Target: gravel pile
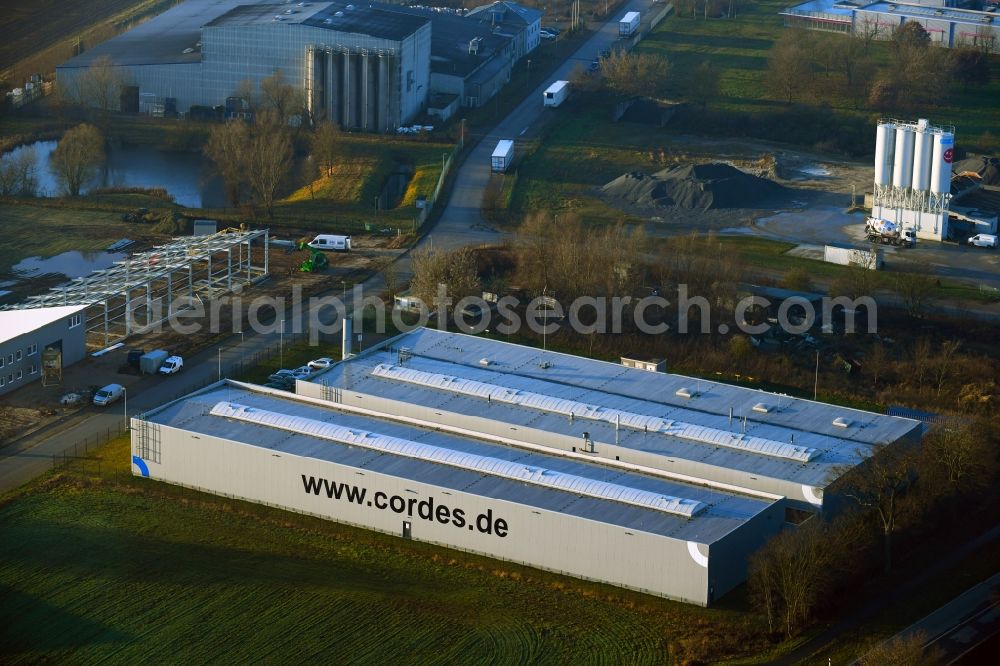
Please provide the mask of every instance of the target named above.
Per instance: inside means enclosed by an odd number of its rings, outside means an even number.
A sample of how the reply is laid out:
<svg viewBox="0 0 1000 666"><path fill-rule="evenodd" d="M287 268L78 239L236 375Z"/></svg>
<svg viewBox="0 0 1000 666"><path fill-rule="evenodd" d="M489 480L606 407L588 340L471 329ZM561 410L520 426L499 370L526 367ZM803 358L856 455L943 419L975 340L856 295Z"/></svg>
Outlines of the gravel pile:
<svg viewBox="0 0 1000 666"><path fill-rule="evenodd" d="M1000 186L1000 158L996 157L986 157L980 156L976 157L971 157L953 164L953 174L959 174L965 172L973 172L977 173L981 176L983 185Z"/></svg>
<svg viewBox="0 0 1000 666"><path fill-rule="evenodd" d="M649 175L639 172L626 173L605 185L601 191L606 195L638 206L655 207L677 206L682 208L706 210L720 208L751 208L784 193L784 188L770 180L750 175L730 165L721 163L678 166Z"/></svg>

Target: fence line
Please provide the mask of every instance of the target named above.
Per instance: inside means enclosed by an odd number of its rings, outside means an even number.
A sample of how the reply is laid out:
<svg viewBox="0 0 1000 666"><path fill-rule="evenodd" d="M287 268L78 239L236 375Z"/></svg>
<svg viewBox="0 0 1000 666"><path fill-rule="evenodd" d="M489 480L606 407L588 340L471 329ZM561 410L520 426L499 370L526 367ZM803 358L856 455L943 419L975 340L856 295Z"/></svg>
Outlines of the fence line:
<svg viewBox="0 0 1000 666"><path fill-rule="evenodd" d="M443 164L442 169L435 187L432 193L417 216L415 225L418 230L422 226L429 216L441 193L447 177L450 172L456 158L464 146L463 141L460 139L453 148Z"/></svg>

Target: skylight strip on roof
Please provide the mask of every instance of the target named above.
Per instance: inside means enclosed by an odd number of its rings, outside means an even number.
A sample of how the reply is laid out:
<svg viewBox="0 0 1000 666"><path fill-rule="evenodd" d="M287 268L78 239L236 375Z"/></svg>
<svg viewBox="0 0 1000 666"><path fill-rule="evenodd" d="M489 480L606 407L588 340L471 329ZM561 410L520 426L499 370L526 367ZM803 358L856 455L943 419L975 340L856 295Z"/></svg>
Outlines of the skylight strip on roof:
<svg viewBox="0 0 1000 666"><path fill-rule="evenodd" d="M209 411L212 415L275 428L350 445L461 468L467 470L596 498L610 500L690 518L707 508L706 504L696 500L681 498L537 467L531 467L515 462L455 450L343 426L308 418L289 415L230 402L219 402Z"/></svg>
<svg viewBox="0 0 1000 666"><path fill-rule="evenodd" d="M624 426L634 429L661 433L710 445L730 448L756 454L782 458L805 463L816 459L821 453L817 449L733 432L605 407L547 395L514 389L488 383L388 364L379 364L371 371L375 376L536 409Z"/></svg>

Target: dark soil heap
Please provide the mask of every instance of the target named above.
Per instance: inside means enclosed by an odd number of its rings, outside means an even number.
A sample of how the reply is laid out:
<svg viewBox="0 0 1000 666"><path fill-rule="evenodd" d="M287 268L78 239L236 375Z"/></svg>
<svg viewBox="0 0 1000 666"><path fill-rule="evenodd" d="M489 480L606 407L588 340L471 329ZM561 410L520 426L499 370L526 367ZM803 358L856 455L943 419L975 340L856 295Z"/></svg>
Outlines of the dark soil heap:
<svg viewBox="0 0 1000 666"><path fill-rule="evenodd" d="M741 208L750 208L782 194L784 188L773 181L748 174L722 162L696 165L677 166L649 175L639 172L626 173L605 185L601 190L605 195L624 200L635 205L656 207L673 206L690 209Z"/></svg>

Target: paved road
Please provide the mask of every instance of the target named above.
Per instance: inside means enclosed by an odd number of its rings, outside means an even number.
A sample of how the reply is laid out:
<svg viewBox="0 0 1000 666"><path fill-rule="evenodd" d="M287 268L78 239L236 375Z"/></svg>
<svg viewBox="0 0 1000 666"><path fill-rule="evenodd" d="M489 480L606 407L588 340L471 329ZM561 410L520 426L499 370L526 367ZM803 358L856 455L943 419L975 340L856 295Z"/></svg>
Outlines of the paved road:
<svg viewBox="0 0 1000 666"><path fill-rule="evenodd" d="M928 638L924 647L934 646L943 652L947 663L952 663L1000 631L1000 572L968 590L956 598L900 632L892 638L906 638L919 632Z"/></svg>
<svg viewBox="0 0 1000 666"><path fill-rule="evenodd" d="M627 11L644 11L653 5L647 0L633 0L615 14L536 90L531 93L473 149L457 172L453 190L441 216L417 247L451 248L497 242L503 235L486 226L480 212L482 199L490 174L490 156L498 138L522 139L530 135L545 111L542 102L542 93L552 80L567 78L579 62L585 65L617 39L617 20ZM0 450L0 493L20 486L50 467L54 456L72 453L74 445L103 435L122 426L125 420L125 402L111 406L106 412L90 407L71 418L57 422ZM149 377L132 386L133 397L127 400L128 413L134 415L205 385L219 378L218 345L186 360L186 367L181 373L168 377ZM254 335L248 333L243 340L238 334L223 343L222 376L244 358L274 346L280 337L277 333ZM375 275L362 285L366 294L380 293L385 286L381 275ZM407 252L393 266L404 279L410 275L410 258ZM333 321L333 311L329 308L317 319L326 325ZM302 318L309 318L313 313L305 311ZM292 332L290 318L285 331Z"/></svg>
<svg viewBox="0 0 1000 666"><path fill-rule="evenodd" d="M491 173L491 155L499 139L511 139L515 140L515 154L522 148L519 144L536 132L544 114L559 111L543 108L542 93L555 80L567 80L578 65L586 66L605 49L616 43L618 36L618 21L627 11L640 11L645 17L654 5L648 0L632 0L612 15L612 19L607 22L541 84L533 91L503 120L499 123L471 150L462 166L458 171L448 203L430 234L419 245L431 244L435 247L452 249L463 246L498 242L504 235L489 228L481 214L481 204Z"/></svg>

